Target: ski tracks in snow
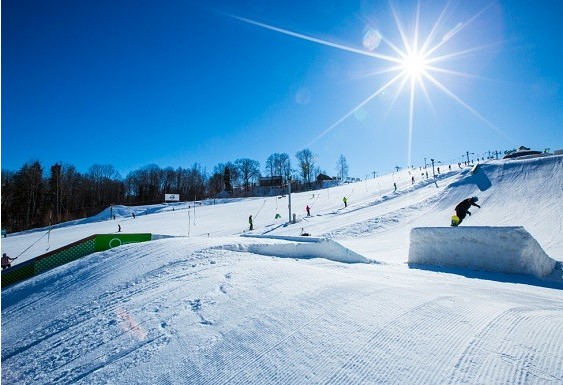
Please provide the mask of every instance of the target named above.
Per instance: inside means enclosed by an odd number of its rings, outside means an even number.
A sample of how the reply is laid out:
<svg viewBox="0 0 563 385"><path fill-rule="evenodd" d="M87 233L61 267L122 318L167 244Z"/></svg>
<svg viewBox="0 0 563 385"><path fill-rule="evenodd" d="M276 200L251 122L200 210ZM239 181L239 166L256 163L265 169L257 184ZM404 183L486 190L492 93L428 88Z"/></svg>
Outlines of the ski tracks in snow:
<svg viewBox="0 0 563 385"><path fill-rule="evenodd" d="M60 384L75 383L94 384L117 383L124 378L136 378L139 383L174 383L179 377L189 384L367 384L382 383L405 384L447 384L472 383L559 384L563 381L563 304L557 295L538 288L538 294L518 290L518 285L482 282L482 288L463 284L464 278L394 266L341 264L323 260L294 260L219 249L188 248L185 241L171 241L185 257L166 260L157 244L144 246L145 252L162 255L162 259L129 275L129 266L113 274L97 265L91 273L78 269L73 276L81 279L79 283L62 282L69 294L82 299L68 306L45 288L53 306L47 313L57 317L40 328L33 327L18 336L18 344L2 345L3 383ZM9 322L13 312L36 312L35 299L15 303L3 311L3 322ZM540 301L547 294L551 301Z"/></svg>
<svg viewBox="0 0 563 385"><path fill-rule="evenodd" d="M37 309L33 305L37 300L24 298L6 313L26 311L47 311L58 316L41 329L20 331L19 342L16 346L2 346L3 381L14 383L61 384L74 383L83 380L89 383L106 383L107 379L131 367L135 367L149 360L152 355L170 342L171 336L168 327L183 308L187 310L189 302L180 293L186 290L185 284L187 280L200 278L206 271L215 268L213 260L204 252L195 251L189 259L162 264L122 283L107 286L99 265L95 263L82 271L75 271L74 280L64 279L58 282L60 288L64 287L64 292L76 291L78 296L89 290L82 291L79 287L93 287L101 284L106 287L97 298L85 298L80 305L72 308L65 307L63 299L53 302L54 309ZM43 277L47 286L57 281L47 274ZM179 293L178 300L170 305L169 296L173 297ZM161 282L171 282L163 286Z"/></svg>
<svg viewBox="0 0 563 385"><path fill-rule="evenodd" d="M563 325L563 315L560 308L550 308L541 310L525 307L514 307L508 309L489 321L481 331L470 342L456 364L456 369L449 382L450 384L465 383L482 383L486 381L493 383L532 384L563 384L563 329L554 325ZM536 342L541 340L541 345ZM554 373L553 368L558 368Z"/></svg>

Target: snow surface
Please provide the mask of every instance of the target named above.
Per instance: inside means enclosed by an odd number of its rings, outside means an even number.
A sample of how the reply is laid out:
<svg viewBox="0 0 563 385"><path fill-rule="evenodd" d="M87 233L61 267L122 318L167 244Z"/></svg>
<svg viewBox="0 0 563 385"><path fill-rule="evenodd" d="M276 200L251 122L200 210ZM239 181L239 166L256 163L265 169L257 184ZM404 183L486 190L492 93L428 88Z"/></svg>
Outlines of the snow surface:
<svg viewBox="0 0 563 385"><path fill-rule="evenodd" d="M18 263L93 234L116 232L118 223L124 232L148 232L172 238L127 245L91 255L2 290L2 384L82 384L318 384L471 384L480 383L563 384L563 281L561 265L563 258L563 156L524 160L497 161L481 164L474 174L455 165L436 181L420 178L421 170L406 170L357 183L306 193L292 194L291 201L299 223L288 224L287 196L135 207L113 207L116 220L109 220L109 209L99 216L53 228L8 235L2 242L2 252L18 257ZM475 227L523 227L557 265L545 279L512 273L513 263L505 256L492 265L494 272L462 268L453 256L414 265L408 263L411 229L448 226L453 209L460 200L477 194L482 209L474 208L459 228L449 229L468 233ZM486 240L500 250L508 244L498 241L498 231L486 231ZM427 240L435 244L452 245L449 239L437 239L435 232ZM524 263L535 263L536 251L522 254ZM474 252L478 249L474 242L464 242L463 249ZM255 230L247 231L248 215L253 215ZM305 217L305 205L312 207L312 217ZM343 207L342 196L348 197L348 208ZM411 185L411 172L417 183Z"/></svg>

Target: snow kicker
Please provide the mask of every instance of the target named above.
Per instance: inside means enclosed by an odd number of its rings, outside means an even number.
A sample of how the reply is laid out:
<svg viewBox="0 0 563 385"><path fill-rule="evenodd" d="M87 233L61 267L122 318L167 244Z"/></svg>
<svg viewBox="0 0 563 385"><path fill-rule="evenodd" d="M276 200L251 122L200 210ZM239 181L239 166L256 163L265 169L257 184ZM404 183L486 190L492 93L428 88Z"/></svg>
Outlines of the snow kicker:
<svg viewBox="0 0 563 385"><path fill-rule="evenodd" d="M522 227L471 227L425 227L413 228L410 235L409 264L415 264L441 266L469 268L469 269L512 274L520 274L544 277L550 274L556 266L556 261L548 256L535 239Z"/></svg>
<svg viewBox="0 0 563 385"><path fill-rule="evenodd" d="M299 237L287 236L271 236L257 235L248 237L281 241L275 243L253 244L244 245L238 244L235 246L229 245L221 247L233 251L242 251L262 255L279 257L280 258L295 258L302 259L323 258L337 262L348 263L372 263L374 262L358 254L336 242L330 239L304 236Z"/></svg>

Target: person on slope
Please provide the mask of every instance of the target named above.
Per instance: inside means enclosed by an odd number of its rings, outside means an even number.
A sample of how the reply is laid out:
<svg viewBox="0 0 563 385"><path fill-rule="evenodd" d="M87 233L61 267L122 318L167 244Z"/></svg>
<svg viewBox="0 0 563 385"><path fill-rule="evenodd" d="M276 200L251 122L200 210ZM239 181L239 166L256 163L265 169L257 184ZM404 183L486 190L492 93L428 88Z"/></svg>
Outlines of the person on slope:
<svg viewBox="0 0 563 385"><path fill-rule="evenodd" d="M1 258L1 268L3 269L10 268L11 266L11 262L16 259L10 257L5 253L4 252Z"/></svg>
<svg viewBox="0 0 563 385"><path fill-rule="evenodd" d="M468 211L471 206L475 206L479 208L481 208L482 207L474 202L478 202L478 197L475 196L471 198L468 198L459 203L455 208L455 211L458 218L459 216L459 223L460 225L463 220L467 214L471 216L471 213Z"/></svg>

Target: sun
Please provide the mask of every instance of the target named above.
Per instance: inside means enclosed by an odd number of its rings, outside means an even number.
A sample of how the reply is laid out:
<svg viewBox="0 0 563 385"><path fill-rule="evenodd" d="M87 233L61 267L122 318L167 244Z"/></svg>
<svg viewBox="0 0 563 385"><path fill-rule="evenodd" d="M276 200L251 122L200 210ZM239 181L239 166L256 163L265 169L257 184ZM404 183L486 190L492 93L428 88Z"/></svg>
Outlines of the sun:
<svg viewBox="0 0 563 385"><path fill-rule="evenodd" d="M401 64L401 68L405 71L406 75L412 78L419 78L427 73L428 69L430 68L427 61L425 57L422 53L418 52L413 52L408 55L402 60Z"/></svg>
<svg viewBox="0 0 563 385"><path fill-rule="evenodd" d="M228 16L253 25L300 39L369 57L388 64L374 71L372 75L385 75L390 77L375 91L314 138L307 146L317 141L373 100L394 85L398 85L397 96L404 90L409 93L408 118L408 139L407 164L412 165L412 143L415 107L415 92L421 92L433 110L433 106L429 92L429 86L437 89L455 101L494 130L506 136L492 123L457 95L438 79L437 74L443 74L466 77L475 77L474 75L449 69L441 64L487 47L487 45L460 50L447 49L447 45L458 35L468 27L489 8L495 4L494 0L465 21L459 23L452 29L441 36L439 32L446 26L445 18L450 6L450 0L433 23L429 23L430 31L426 36L421 36L420 13L420 1L418 2L412 35L402 23L391 0L389 0L393 20L400 35L399 43L394 42L379 31L369 26L362 40L363 49L326 40L234 15ZM389 49L382 50L382 46Z"/></svg>

